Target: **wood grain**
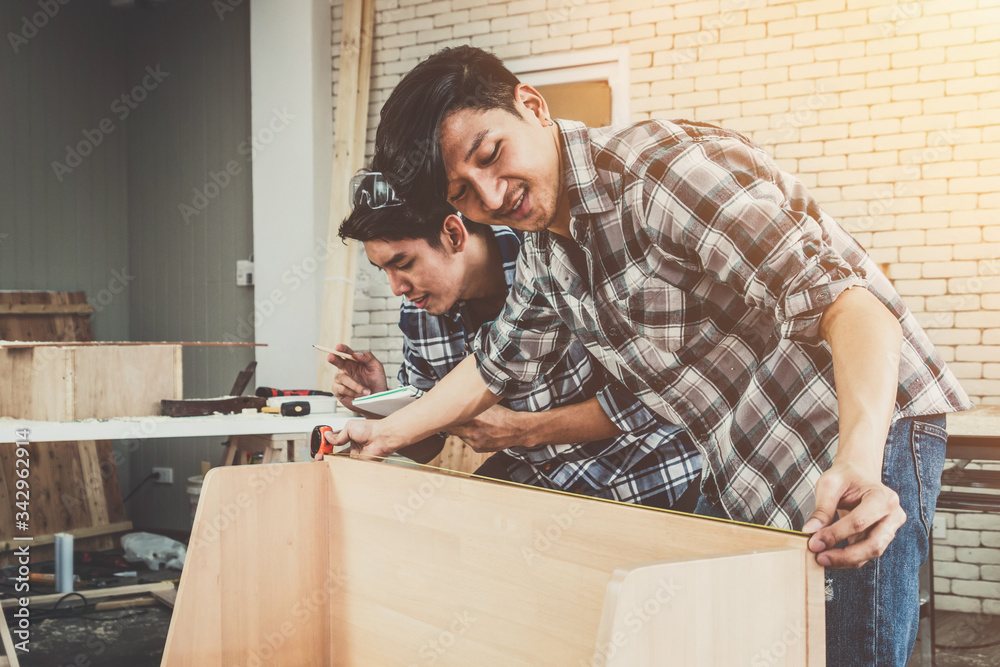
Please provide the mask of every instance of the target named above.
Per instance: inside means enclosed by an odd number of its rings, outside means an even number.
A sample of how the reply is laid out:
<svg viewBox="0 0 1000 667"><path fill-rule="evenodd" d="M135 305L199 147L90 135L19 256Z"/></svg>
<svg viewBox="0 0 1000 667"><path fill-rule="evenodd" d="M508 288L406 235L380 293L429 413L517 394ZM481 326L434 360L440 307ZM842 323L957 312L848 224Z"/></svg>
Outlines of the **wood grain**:
<svg viewBox="0 0 1000 667"><path fill-rule="evenodd" d="M617 570L611 581L592 664L620 667L670 664L726 667L739 664L757 664L799 666L824 664L825 657L819 662L809 662L807 640L806 573L800 548L782 548L634 566Z"/></svg>
<svg viewBox="0 0 1000 667"><path fill-rule="evenodd" d="M86 301L85 292L13 291L0 291L0 340L17 341L87 341L93 338L90 317L93 309Z"/></svg>
<svg viewBox="0 0 1000 667"><path fill-rule="evenodd" d="M272 664L322 664L352 666L428 664L523 666L592 664L608 586L617 570L665 560L687 561L702 581L722 577L727 582L692 610L684 628L663 628L674 647L694 641L691 655L697 656L717 612L732 620L728 630L742 637L740 660L747 663L754 655L761 594L775 597L777 607L811 624L823 622L814 613L823 603L806 599L823 591L807 582L823 573L808 567L805 535L750 526L397 465L334 457L321 464L217 468L206 478L162 664L219 667L268 656ZM736 563L742 552L777 550L784 555L741 563L731 576L725 563L697 564L707 557L725 557ZM803 637L797 655L824 655L811 642L823 636L822 628ZM289 497L302 499L291 518L285 510Z"/></svg>
<svg viewBox="0 0 1000 667"><path fill-rule="evenodd" d="M92 347L38 346L26 348L0 347L0 377L8 377L11 381L0 383L0 416L55 421L69 421L81 419L160 415L160 399L179 398L182 390L177 384L180 375L176 365L178 358L178 346L160 345L144 345L136 346L109 345Z"/></svg>

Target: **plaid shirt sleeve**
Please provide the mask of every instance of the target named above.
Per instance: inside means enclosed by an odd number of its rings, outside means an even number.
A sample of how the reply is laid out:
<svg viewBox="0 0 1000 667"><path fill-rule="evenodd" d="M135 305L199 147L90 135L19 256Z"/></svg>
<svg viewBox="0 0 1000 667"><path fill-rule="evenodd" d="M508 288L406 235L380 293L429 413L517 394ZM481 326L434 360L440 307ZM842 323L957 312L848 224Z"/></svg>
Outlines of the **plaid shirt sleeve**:
<svg viewBox="0 0 1000 667"><path fill-rule="evenodd" d="M431 367L415 348L409 337L404 334L403 343L403 361L400 366L397 376L400 386L408 385L418 390L418 396L427 392L440 380Z"/></svg>
<svg viewBox="0 0 1000 667"><path fill-rule="evenodd" d="M516 278L500 315L490 328L481 330L477 335L473 349L481 377L493 393L502 396L511 396L529 390L534 380L548 374L560 360L574 338L570 330L545 298L543 290L535 289L532 276L545 274L528 266L527 254L522 250L517 259Z"/></svg>
<svg viewBox="0 0 1000 667"><path fill-rule="evenodd" d="M811 342L819 337L819 322L825 309L844 291L856 286L867 287L863 270L856 270L833 248L824 226L834 224L809 196L803 184L783 173L766 152L737 138L715 138L710 140L683 142L664 149L664 154L646 162L646 168L629 190L642 211L646 212L644 223L651 249L678 248L710 275L732 288L750 307L770 312L778 323L781 337Z"/></svg>
<svg viewBox="0 0 1000 667"><path fill-rule="evenodd" d="M663 424L652 411L621 385L612 380L596 394L598 401L610 420L624 433L630 433L638 437L643 437L658 430Z"/></svg>

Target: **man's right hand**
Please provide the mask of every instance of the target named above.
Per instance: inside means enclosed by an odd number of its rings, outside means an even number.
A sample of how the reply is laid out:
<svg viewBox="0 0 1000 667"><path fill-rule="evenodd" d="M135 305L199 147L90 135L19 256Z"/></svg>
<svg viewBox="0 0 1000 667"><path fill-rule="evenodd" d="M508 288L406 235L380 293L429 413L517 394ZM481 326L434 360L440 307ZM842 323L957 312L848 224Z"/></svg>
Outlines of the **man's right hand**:
<svg viewBox="0 0 1000 667"><path fill-rule="evenodd" d="M347 360L332 354L328 355L327 361L338 369L334 377L332 388L333 393L340 403L350 410L354 410L353 400L360 397L383 391L388 388L384 368L381 362L369 352L356 352L344 344L337 344L334 349L351 355L353 359Z"/></svg>
<svg viewBox="0 0 1000 667"><path fill-rule="evenodd" d="M351 456L360 458L375 457L387 457L401 447L397 444L390 444L390 439L384 436L380 431L381 420L353 419L347 422L341 431L326 434L326 441L336 447L351 444ZM315 457L315 461L323 461L323 455L320 451Z"/></svg>

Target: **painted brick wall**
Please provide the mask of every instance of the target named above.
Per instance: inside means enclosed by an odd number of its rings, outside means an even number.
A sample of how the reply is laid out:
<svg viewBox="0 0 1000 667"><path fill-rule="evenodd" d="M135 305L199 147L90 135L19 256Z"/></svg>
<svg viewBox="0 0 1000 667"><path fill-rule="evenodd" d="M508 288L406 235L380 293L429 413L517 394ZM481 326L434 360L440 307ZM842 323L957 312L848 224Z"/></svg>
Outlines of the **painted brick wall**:
<svg viewBox="0 0 1000 667"><path fill-rule="evenodd" d="M467 43L492 50L503 59L571 52L584 48L628 44L631 56L631 118L692 118L740 130L771 151L783 168L798 175L887 271L975 402L1000 405L1000 0L661 0L510 0L378 0L368 141L372 141L380 107L398 80L418 62L442 47ZM1000 611L1000 522L950 515L949 537L936 552L942 607L983 609L979 599L994 600L988 610ZM400 358L396 311L399 302L379 273L362 260L358 281L353 344L376 352L394 379ZM333 42L338 51L340 6L335 0Z"/></svg>

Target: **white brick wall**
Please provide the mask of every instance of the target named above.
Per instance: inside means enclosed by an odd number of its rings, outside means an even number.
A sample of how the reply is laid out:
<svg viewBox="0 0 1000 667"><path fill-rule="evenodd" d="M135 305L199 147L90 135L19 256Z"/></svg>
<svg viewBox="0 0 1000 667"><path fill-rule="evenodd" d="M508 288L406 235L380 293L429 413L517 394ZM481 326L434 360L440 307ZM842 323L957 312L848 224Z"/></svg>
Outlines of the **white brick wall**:
<svg viewBox="0 0 1000 667"><path fill-rule="evenodd" d="M934 552L935 586L935 602L938 608L946 610L992 614L1000 613L1000 528L1000 515L973 512L954 512L938 511L939 517L936 522L945 526L944 538L936 538Z"/></svg>
<svg viewBox="0 0 1000 667"><path fill-rule="evenodd" d="M771 151L785 169L800 176L830 213L838 217L888 272L971 396L977 403L1000 404L1000 30L997 0L635 0L548 0L544 7L541 0L378 0L368 142L372 142L381 105L403 74L439 47L468 43L490 49L504 59L624 43L631 49L632 119L692 117L742 131ZM400 342L393 323L398 302L379 273L361 260L354 345L371 348L386 364L391 379L398 368ZM994 552L979 530L979 546L945 543L935 557L940 564L962 565L968 577L939 575L943 603L1000 611L1000 597L975 596L965 584L952 588L954 582L982 582L998 565L961 559ZM334 0L334 70L338 66L340 1ZM973 538L956 529L957 540Z"/></svg>

